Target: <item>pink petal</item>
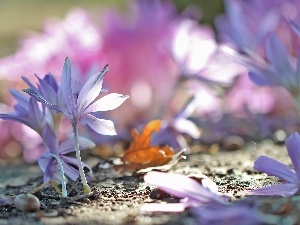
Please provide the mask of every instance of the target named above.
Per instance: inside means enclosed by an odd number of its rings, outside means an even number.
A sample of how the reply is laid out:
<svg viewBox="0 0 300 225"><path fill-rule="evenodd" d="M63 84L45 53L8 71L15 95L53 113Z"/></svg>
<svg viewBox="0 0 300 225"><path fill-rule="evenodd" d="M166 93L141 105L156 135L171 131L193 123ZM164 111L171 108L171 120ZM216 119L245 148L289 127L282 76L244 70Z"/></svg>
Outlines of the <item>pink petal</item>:
<svg viewBox="0 0 300 225"><path fill-rule="evenodd" d="M196 181L191 178L178 174L173 174L157 172L148 172L144 177L145 182L158 187L160 189L166 192L179 198L189 198L192 202L192 200L196 201L200 203L206 203L214 200L219 201L220 197L210 191L209 189L205 188Z"/></svg>

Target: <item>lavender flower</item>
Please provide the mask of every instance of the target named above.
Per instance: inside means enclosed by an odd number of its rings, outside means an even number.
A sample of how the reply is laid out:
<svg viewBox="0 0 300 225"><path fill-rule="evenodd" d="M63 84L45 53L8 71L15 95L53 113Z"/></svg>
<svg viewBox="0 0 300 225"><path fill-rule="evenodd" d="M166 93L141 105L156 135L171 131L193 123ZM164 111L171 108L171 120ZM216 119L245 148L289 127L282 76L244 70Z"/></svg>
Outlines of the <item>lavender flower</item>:
<svg viewBox="0 0 300 225"><path fill-rule="evenodd" d="M281 86L288 90L292 95L297 91L298 87L297 76L299 68L292 64L293 58L288 52L285 48L283 44L275 34L271 34L269 38L267 39L265 51L266 51L266 57L269 62L267 62L262 58L253 52L248 53L253 55L251 57L247 56L239 55L235 52L228 48L224 48L224 51L231 55L238 62L245 66L250 70L249 75L253 82L261 86Z"/></svg>
<svg viewBox="0 0 300 225"><path fill-rule="evenodd" d="M33 99L28 97L21 93L16 90L12 89L10 92L17 101L17 103L14 107L15 112L14 112L7 114L0 114L0 118L6 120L10 120L22 123L36 131L37 133L41 135L43 128L44 127L46 123L44 111L40 109L40 108L36 100Z"/></svg>
<svg viewBox="0 0 300 225"><path fill-rule="evenodd" d="M184 198L178 203L170 203L164 204L156 203L146 204L141 207L141 211L146 212L180 212L185 210L185 208L189 207L197 220L201 221L201 224L260 224L267 221L266 219L253 204L244 201L243 203L233 204L228 203L228 198L219 193L217 185L212 181L203 175L203 179L201 181L202 185L192 178L178 174L172 174L157 172L148 172L144 178L145 182L156 186L167 193L180 198Z"/></svg>
<svg viewBox="0 0 300 225"><path fill-rule="evenodd" d="M276 103L273 107L276 115L290 113L292 108L293 112L300 114L300 109L299 102L300 96L298 80L299 71L298 67L299 62L298 51L300 47L299 42L299 38L293 26L300 21L299 4L300 2L296 0L284 1L286 0L267 0L263 1L257 0L244 1L234 0L225 0L225 14L216 19L216 25L220 39L224 42L230 43L230 48L234 46L236 52L224 46L225 51L235 59L235 61L246 67L249 71L249 76L254 83L261 86L272 86L272 93L282 92L287 90L292 97L288 97L288 102L285 97L279 97L280 100L284 99L283 104L271 95L272 101ZM243 88L239 92L240 96L247 96L242 94ZM260 86L257 90L265 92ZM261 21L258 25L256 21ZM295 22L288 21L289 19Z"/></svg>
<svg viewBox="0 0 300 225"><path fill-rule="evenodd" d="M108 120L98 119L90 113L101 111L106 111L114 109L121 105L129 96L125 96L120 94L114 93L109 94L95 101L96 98L99 94L101 92L102 84L104 76L108 70L107 65L100 73L96 74L89 79L82 88L79 93L77 98L74 96L78 94L73 92L72 87L73 84L71 78L71 66L70 62L68 58L66 58L62 74L62 83L60 88L56 94L56 99L58 99L61 93L64 100L65 106L62 106L52 100L45 91L40 94L35 89L31 87L23 90L34 98L47 106L51 109L62 112L67 116L70 121L72 125L77 124L81 121L83 121L89 125L92 129L101 134L110 135L115 135L116 133L112 121Z"/></svg>
<svg viewBox="0 0 300 225"><path fill-rule="evenodd" d="M82 88L79 93L74 93L72 88L71 69L70 59L66 58L62 73L62 83L58 93L62 95L65 105L61 106L49 101L41 95L32 87L24 90L27 93L51 109L62 112L66 115L72 124L74 136L75 146L79 169L85 192L89 192L90 190L83 171L78 143L78 125L80 121L83 121L91 127L92 129L101 134L110 135L115 135L116 133L113 122L109 120L100 119L92 115L91 112L106 111L114 109L121 105L129 96L125 96L120 94L114 93L109 94L95 101L101 90L104 76L108 70L108 66L105 67L100 73L96 74L89 78Z"/></svg>
<svg viewBox="0 0 300 225"><path fill-rule="evenodd" d="M69 157L64 154L66 154L74 151L75 147L75 143L73 139L69 139L65 141L58 145L58 141L56 135L49 126L46 126L43 132L43 137L46 148L47 149L41 157L39 158L38 163L44 174L44 182L47 182L53 180L62 182L62 196L67 197L66 184L64 173L73 180L77 179L79 175L79 171L75 168L78 166L75 158ZM96 145L91 141L82 137L78 138L79 149L84 150L90 148L92 148ZM89 180L93 177L90 171L87 175ZM89 168L87 164L82 163L83 166Z"/></svg>
<svg viewBox="0 0 300 225"><path fill-rule="evenodd" d="M291 160L295 170L290 169L289 167L278 161L274 159L270 158L266 156L261 156L255 161L254 165L254 169L258 170L272 176L275 176L286 182L283 183L257 189L251 192L251 194L258 195L268 195L272 196L274 195L287 196L291 196L295 194L299 191L300 185L300 136L296 131L287 138L285 142L289 156Z"/></svg>
<svg viewBox="0 0 300 225"><path fill-rule="evenodd" d="M187 207L192 206L196 206L209 204L212 202L221 202L225 200L218 191L218 187L214 182L207 178L202 179L202 185L193 179L179 174L173 174L157 172L148 172L144 177L145 182L152 185L156 186L167 193L177 197L184 199L179 203L172 203L169 208L169 204L162 205L160 204L147 204L141 207L141 211L172 211L176 212L183 211Z"/></svg>

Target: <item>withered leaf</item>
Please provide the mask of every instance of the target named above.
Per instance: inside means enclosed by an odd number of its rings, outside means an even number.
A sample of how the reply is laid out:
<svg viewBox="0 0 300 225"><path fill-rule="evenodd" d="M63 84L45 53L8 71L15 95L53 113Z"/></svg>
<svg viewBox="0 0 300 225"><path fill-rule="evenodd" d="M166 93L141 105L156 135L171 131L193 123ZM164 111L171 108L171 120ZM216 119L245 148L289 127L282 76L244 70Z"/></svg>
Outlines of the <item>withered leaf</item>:
<svg viewBox="0 0 300 225"><path fill-rule="evenodd" d="M121 160L123 164L115 167L118 170L128 171L131 172L135 172L139 170L151 167L152 168L159 167L167 164L171 161L174 161L174 157L177 157L176 163L181 154L176 154L175 156L173 149L166 145L161 147L159 146L150 146L151 135L155 132L159 131L161 124L161 120L153 120L148 123L140 134L137 130L132 130L131 134L133 139L129 147L125 152Z"/></svg>

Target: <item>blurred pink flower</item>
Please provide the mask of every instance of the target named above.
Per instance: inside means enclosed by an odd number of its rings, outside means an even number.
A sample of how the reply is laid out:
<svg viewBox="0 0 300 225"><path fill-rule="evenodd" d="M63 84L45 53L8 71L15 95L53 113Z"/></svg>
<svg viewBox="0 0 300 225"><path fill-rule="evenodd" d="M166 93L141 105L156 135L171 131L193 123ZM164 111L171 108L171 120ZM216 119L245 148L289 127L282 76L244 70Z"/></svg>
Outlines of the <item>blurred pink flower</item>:
<svg viewBox="0 0 300 225"><path fill-rule="evenodd" d="M289 113L295 110L293 106L293 100L289 94L283 88L277 87L260 87L253 83L246 74L244 74L238 78L234 86L230 88L224 99L226 103L227 112L232 113L238 115L244 115L249 112L253 114L259 114L272 115L276 114L278 116L286 114L284 113Z"/></svg>
<svg viewBox="0 0 300 225"><path fill-rule="evenodd" d="M125 111L116 110L113 115L117 118L120 118L122 125L129 125L142 119L151 117L159 105L163 102L164 96L167 96L178 74L177 67L168 50L167 45L170 41L175 28L174 23L177 18L173 5L169 3L156 0L152 1L143 0L139 1L134 1L129 6L130 11L125 15L121 15L120 12L107 11L104 18L103 37L103 47L101 50L105 56L104 63L108 63L110 67L110 75L107 79L107 88L111 91L120 91L129 95L132 97L125 104L129 110Z"/></svg>
<svg viewBox="0 0 300 225"><path fill-rule="evenodd" d="M42 33L27 32L27 37L21 41L21 46L15 54L4 58L0 60L0 77L3 79L11 79L15 80L21 76L31 76L35 74L42 76L45 74L50 72L56 76L60 75L65 57L67 56L75 63L82 74L86 73L96 64L100 66L100 61L97 50L101 45L101 37L86 12L80 9L77 9L70 12L63 21L54 20L54 19L47 21Z"/></svg>

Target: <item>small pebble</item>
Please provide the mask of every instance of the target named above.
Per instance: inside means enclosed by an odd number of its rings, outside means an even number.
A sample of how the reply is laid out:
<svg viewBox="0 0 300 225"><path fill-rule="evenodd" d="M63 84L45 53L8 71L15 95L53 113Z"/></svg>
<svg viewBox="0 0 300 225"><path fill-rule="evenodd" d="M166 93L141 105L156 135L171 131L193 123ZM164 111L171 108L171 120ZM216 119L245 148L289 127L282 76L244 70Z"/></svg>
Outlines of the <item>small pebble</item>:
<svg viewBox="0 0 300 225"><path fill-rule="evenodd" d="M242 149L245 144L244 140L241 137L233 135L234 136L229 136L224 139L223 141L223 145L224 149L232 151L238 150Z"/></svg>
<svg viewBox="0 0 300 225"><path fill-rule="evenodd" d="M19 210L26 212L34 212L39 210L40 208L40 202L38 198L32 194L21 194L17 195L14 201L15 207Z"/></svg>

